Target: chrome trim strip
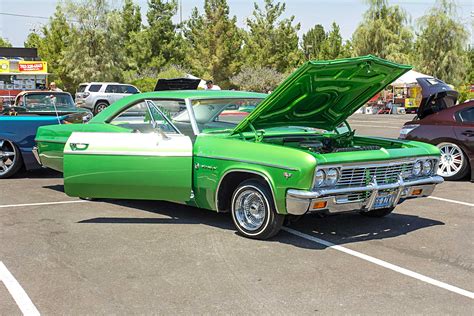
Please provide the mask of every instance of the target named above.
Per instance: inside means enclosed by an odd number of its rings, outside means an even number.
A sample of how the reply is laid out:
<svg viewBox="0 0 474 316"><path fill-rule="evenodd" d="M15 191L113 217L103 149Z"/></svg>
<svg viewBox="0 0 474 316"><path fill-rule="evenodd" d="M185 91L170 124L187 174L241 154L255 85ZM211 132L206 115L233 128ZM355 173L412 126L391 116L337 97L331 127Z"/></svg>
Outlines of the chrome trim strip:
<svg viewBox="0 0 474 316"><path fill-rule="evenodd" d="M397 159L383 160L378 163L374 163L374 161L360 162L354 162L339 164L318 164L316 168L337 168L356 167L360 166L361 167L381 167L397 165L407 163L416 162L417 160L428 159L434 159L439 160L439 156L420 156L418 157L413 157Z"/></svg>
<svg viewBox="0 0 474 316"><path fill-rule="evenodd" d="M229 158L223 157L213 156L199 155L194 156L197 158L204 158L220 160L237 162L253 164L270 167L276 168L293 171L298 171L298 169L284 166L280 165L271 164L258 162L248 160L238 159Z"/></svg>
<svg viewBox="0 0 474 316"><path fill-rule="evenodd" d="M187 98L185 100L185 104L188 111L188 113L193 131L195 135L199 135L200 133L194 113L191 101L191 99Z"/></svg>
<svg viewBox="0 0 474 316"><path fill-rule="evenodd" d="M273 188L267 176L260 172L250 170L242 169L233 169L225 172L221 177L217 186L217 188L215 196L215 203L216 211L219 212L218 203L218 196L220 188L222 181L226 176L227 174L235 172L242 172L256 174L264 178L270 188L271 193L272 193L274 207L278 214L279 213L277 205Z"/></svg>
<svg viewBox="0 0 474 316"><path fill-rule="evenodd" d="M296 198L300 198L311 199L318 198L324 196L337 194L354 193L367 191L382 190L397 189L402 186L405 187L421 185L430 184L440 184L445 180L439 176L433 176L425 178L416 180L408 181L399 181L395 183L387 184L378 184L374 182L366 186L358 187L339 188L335 188L319 189L314 191L298 190L291 189L287 192L289 196Z"/></svg>
<svg viewBox="0 0 474 316"><path fill-rule="evenodd" d="M137 153L131 152L97 151L93 152L83 151L64 151L64 154L73 155L88 155L92 156L96 155L111 156L132 156L155 157L192 157L192 153L168 152L164 153L154 152L143 152Z"/></svg>

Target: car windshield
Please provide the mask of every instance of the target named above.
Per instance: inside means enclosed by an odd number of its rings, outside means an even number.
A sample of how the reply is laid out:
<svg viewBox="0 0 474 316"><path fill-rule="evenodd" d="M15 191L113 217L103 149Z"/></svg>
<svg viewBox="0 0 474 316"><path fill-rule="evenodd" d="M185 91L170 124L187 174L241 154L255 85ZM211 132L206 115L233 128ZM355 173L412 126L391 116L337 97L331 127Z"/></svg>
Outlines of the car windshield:
<svg viewBox="0 0 474 316"><path fill-rule="evenodd" d="M233 128L252 112L263 99L264 98L223 98L219 99L206 99L192 100L191 102L195 118L201 132L207 129L229 129ZM189 113L186 110L172 117L173 122L180 123L190 123Z"/></svg>
<svg viewBox="0 0 474 316"><path fill-rule="evenodd" d="M19 105L25 107L29 110L33 110L50 109L55 107L59 109L74 109L75 107L74 102L70 94L64 93L46 93L39 94L28 94L24 96L22 102L19 103Z"/></svg>

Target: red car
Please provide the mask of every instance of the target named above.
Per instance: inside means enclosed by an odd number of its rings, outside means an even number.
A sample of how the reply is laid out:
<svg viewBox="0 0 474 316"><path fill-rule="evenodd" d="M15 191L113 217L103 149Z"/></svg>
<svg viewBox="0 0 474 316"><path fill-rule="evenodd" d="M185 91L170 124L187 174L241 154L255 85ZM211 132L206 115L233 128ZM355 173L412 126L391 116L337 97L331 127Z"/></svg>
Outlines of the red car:
<svg viewBox="0 0 474 316"><path fill-rule="evenodd" d="M416 117L411 122L406 122L400 133L400 138L425 142L433 144L440 148L441 154L441 158L439 163L438 174L448 180L459 180L465 178L470 174L470 178L474 183L474 101L470 101L456 105L458 93L445 83L440 80L433 78L421 78L417 80L422 88L422 100Z"/></svg>

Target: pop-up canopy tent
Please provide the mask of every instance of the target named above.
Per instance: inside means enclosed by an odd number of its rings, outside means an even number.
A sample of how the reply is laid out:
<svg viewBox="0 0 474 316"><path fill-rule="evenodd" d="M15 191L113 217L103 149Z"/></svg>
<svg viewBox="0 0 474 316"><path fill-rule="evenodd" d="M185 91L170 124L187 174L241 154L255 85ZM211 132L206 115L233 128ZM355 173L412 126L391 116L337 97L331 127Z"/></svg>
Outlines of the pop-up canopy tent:
<svg viewBox="0 0 474 316"><path fill-rule="evenodd" d="M433 77L413 70L410 70L395 81L391 84L392 86L397 87L404 87L417 84L417 79L420 78Z"/></svg>

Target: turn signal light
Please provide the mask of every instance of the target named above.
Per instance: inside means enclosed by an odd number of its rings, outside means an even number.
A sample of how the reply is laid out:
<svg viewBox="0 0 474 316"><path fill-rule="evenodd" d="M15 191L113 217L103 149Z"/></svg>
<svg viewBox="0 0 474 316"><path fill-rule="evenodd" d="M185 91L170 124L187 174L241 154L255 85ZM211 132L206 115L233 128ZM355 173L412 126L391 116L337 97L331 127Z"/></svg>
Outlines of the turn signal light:
<svg viewBox="0 0 474 316"><path fill-rule="evenodd" d="M327 201L318 201L313 203L313 209L322 209L326 208L327 204Z"/></svg>
<svg viewBox="0 0 474 316"><path fill-rule="evenodd" d="M423 190L421 189L416 189L412 191L412 195L421 195L421 194Z"/></svg>

